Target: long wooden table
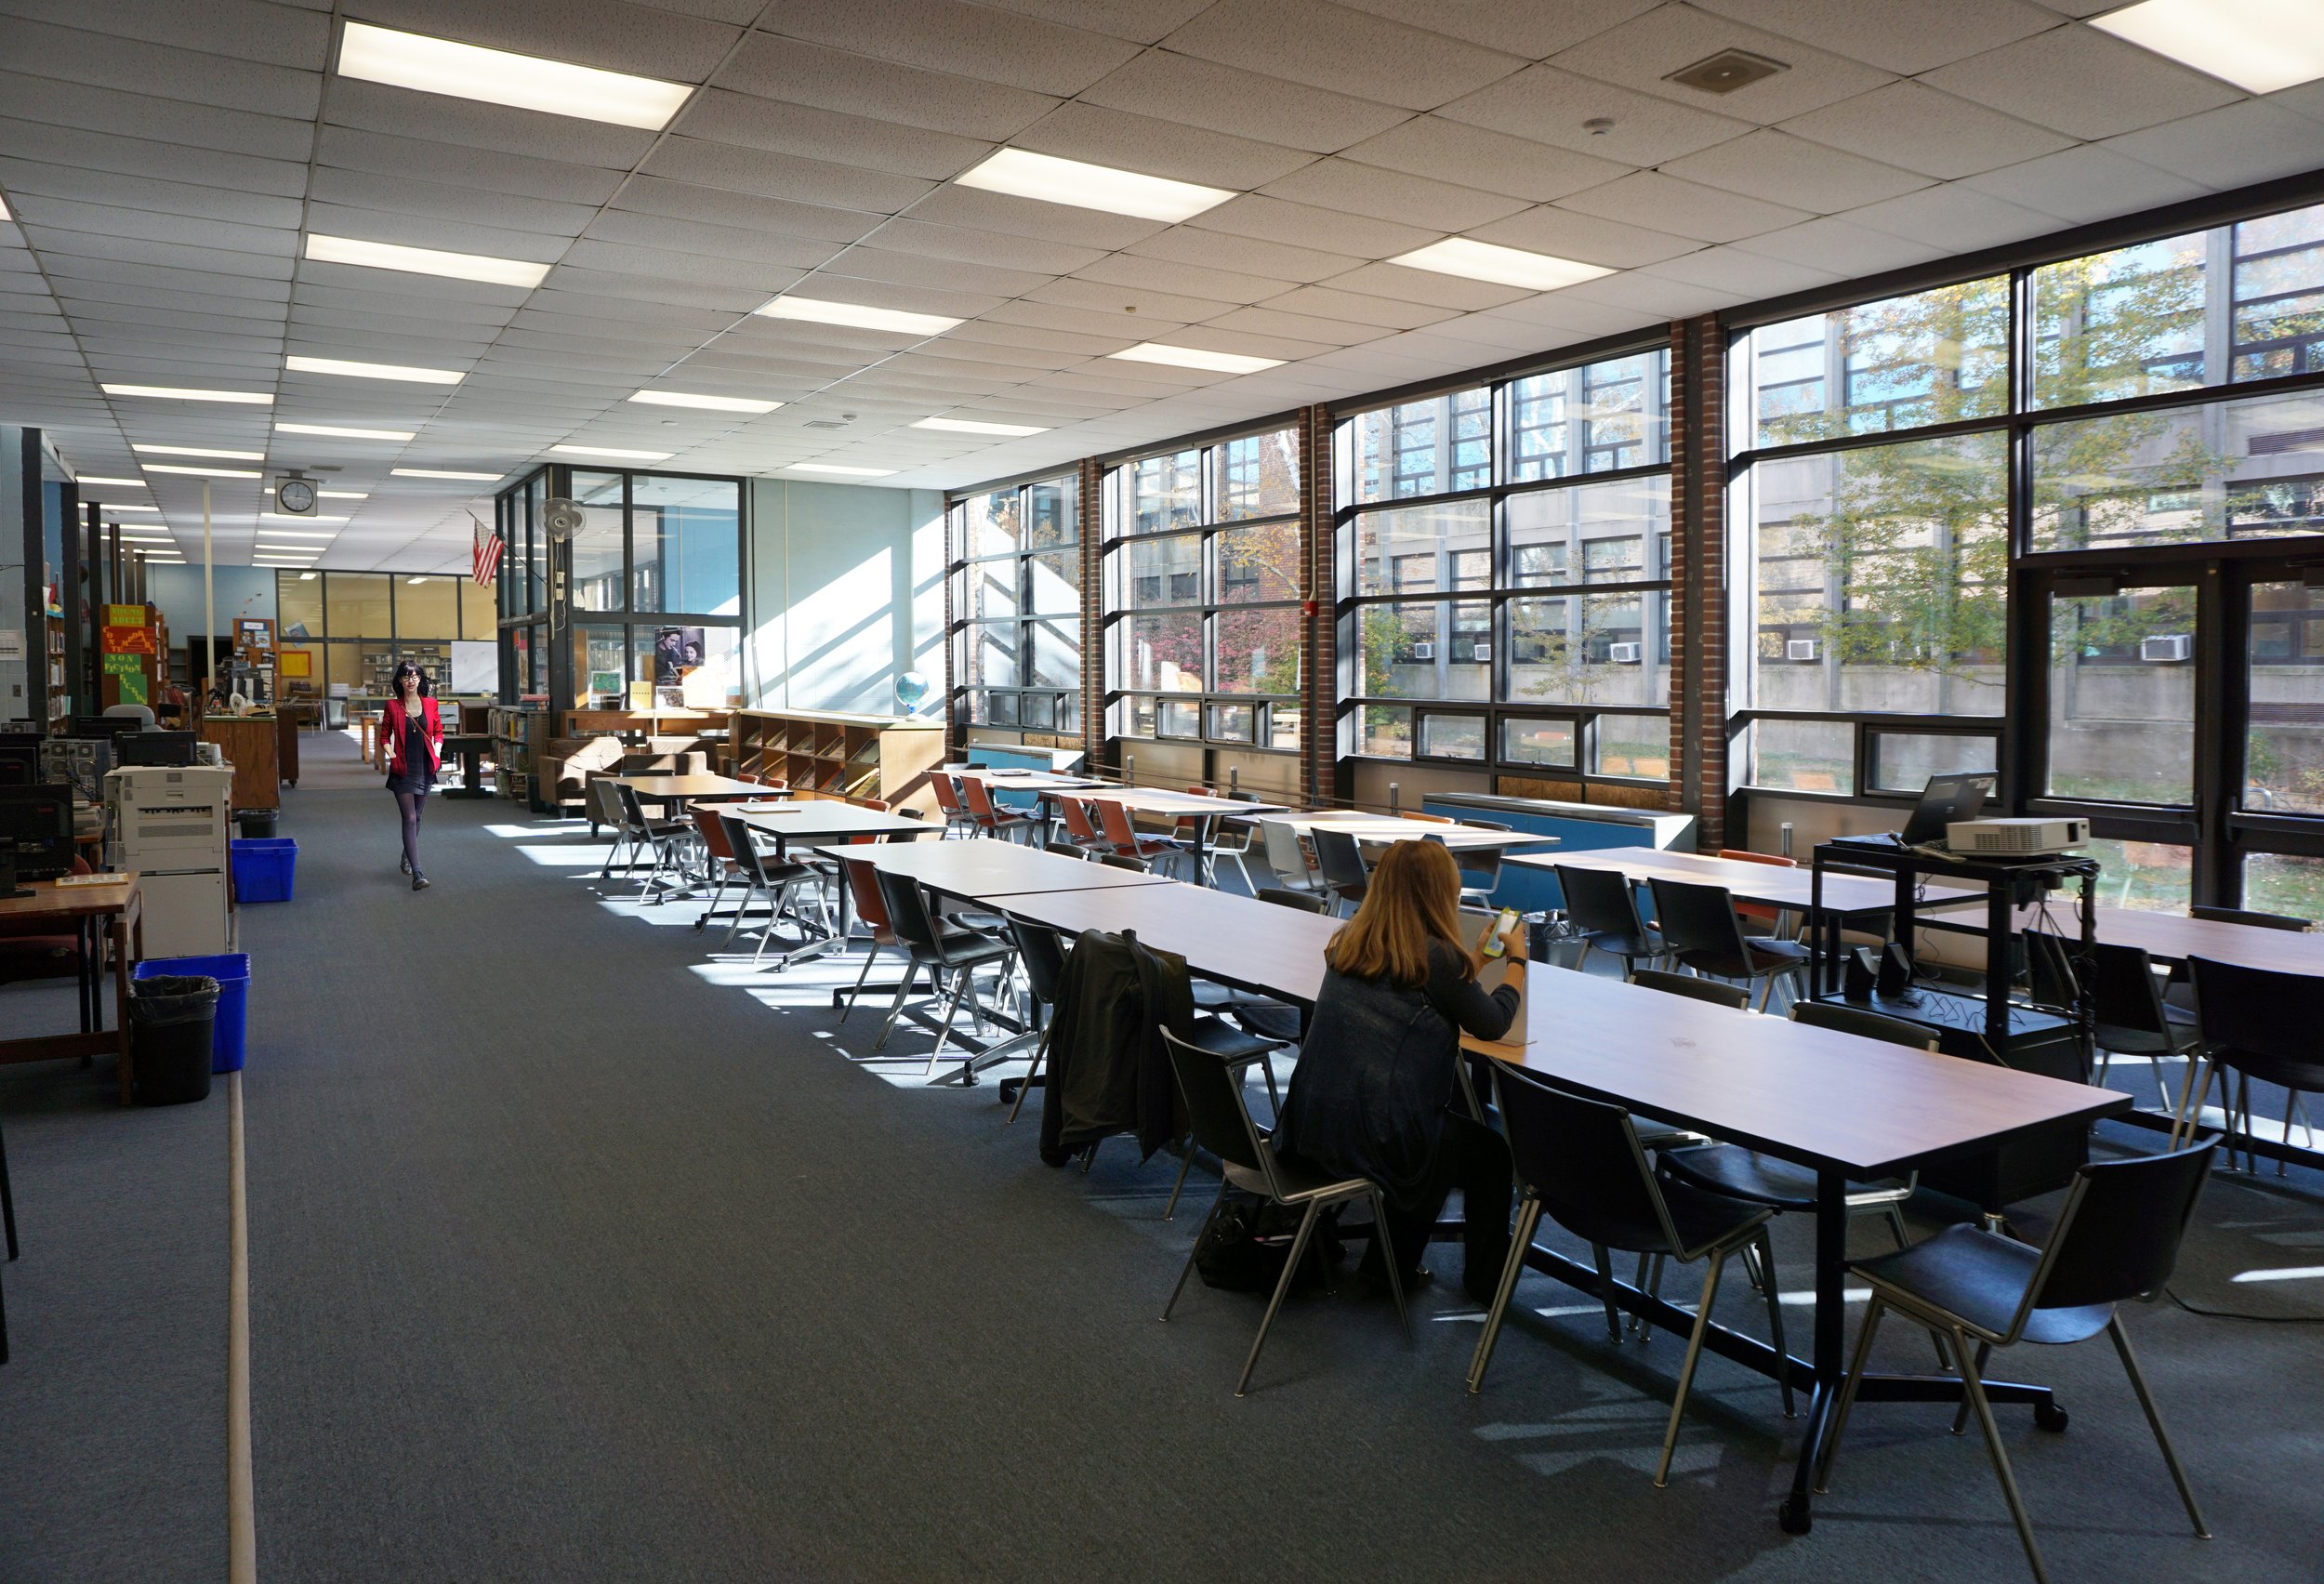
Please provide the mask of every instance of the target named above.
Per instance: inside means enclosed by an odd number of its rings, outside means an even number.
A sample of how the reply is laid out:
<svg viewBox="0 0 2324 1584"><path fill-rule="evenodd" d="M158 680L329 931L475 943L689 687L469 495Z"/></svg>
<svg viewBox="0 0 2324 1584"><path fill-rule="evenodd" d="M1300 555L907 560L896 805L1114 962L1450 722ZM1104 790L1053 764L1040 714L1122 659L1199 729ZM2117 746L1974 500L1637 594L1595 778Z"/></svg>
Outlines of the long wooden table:
<svg viewBox="0 0 2324 1584"><path fill-rule="evenodd" d="M2172 966L2198 956L2248 967L2324 977L2324 933L2281 931L2257 926L2196 918L2191 916L2102 906L2093 907L2097 939L2103 943L2141 947L2156 960ZM2014 917L2016 928L2034 928L2041 921L2034 910L2021 908Z"/></svg>
<svg viewBox="0 0 2324 1584"><path fill-rule="evenodd" d="M998 899L1005 909L1074 936L1091 929L1111 932L1134 931L1142 944L1184 957L1191 972L1226 985L1312 1007L1325 977L1324 946L1344 921L1176 880L1159 886L1010 896Z"/></svg>
<svg viewBox="0 0 2324 1584"><path fill-rule="evenodd" d="M942 826L909 815L865 808L838 799L815 798L770 802L752 802L719 811L740 820L752 830L774 838L777 860L789 859L791 846L825 847L865 838L908 842L941 836ZM843 876L838 887L838 926L831 935L803 941L776 959L777 969L845 948L851 926L851 893ZM752 786L755 795L763 799L769 790L763 786Z"/></svg>
<svg viewBox="0 0 2324 1584"><path fill-rule="evenodd" d="M706 772L680 774L627 774L605 777L632 790L640 799L666 805L691 801L727 801L766 799L779 795L780 789Z"/></svg>
<svg viewBox="0 0 2324 1584"><path fill-rule="evenodd" d="M1456 851L1505 851L1524 847L1557 846L1560 838L1537 833L1486 830L1454 824L1381 816L1313 818L1306 815L1264 813L1246 816L1246 822L1252 825L1279 824L1297 831L1311 832L1320 827L1351 836L1361 844L1375 846L1419 840L1435 840Z"/></svg>
<svg viewBox="0 0 2324 1584"><path fill-rule="evenodd" d="M128 1014L130 962L142 956L141 899L137 873L99 883L61 886L53 881L32 882L28 897L0 898L0 923L59 927L57 932L75 934L78 944L79 1032L0 1039L0 1064L117 1053L119 1097L125 1106L133 1100L134 1071ZM107 1032L103 1019L103 947L111 947L116 1027Z"/></svg>
<svg viewBox="0 0 2324 1584"><path fill-rule="evenodd" d="M1154 887L1178 883L1166 877L1124 869L999 839L983 838L970 840L891 842L867 847L848 856L860 857L879 871L910 877L931 891L970 901L1011 904L1022 894Z"/></svg>
<svg viewBox="0 0 2324 1584"><path fill-rule="evenodd" d="M1642 883L1655 878L1719 886L1728 890L1737 901L1806 912L1812 909L1813 873L1808 867L1763 864L1664 850L1624 847L1551 854L1511 854L1510 865L1549 871L1562 865L1618 872ZM1887 910L1895 904L1894 881L1884 878L1827 872L1825 882L1825 909L1846 916ZM1923 906L1950 906L1984 901L1985 893L1980 890L1931 885L1924 892Z"/></svg>

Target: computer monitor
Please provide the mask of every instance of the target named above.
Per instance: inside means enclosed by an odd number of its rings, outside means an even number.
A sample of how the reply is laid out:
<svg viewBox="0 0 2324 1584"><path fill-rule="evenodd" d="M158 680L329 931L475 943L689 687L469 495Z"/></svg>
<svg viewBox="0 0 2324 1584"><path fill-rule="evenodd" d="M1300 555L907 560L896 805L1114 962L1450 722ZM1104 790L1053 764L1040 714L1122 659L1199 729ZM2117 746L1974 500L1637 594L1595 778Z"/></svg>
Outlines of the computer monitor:
<svg viewBox="0 0 2324 1584"><path fill-rule="evenodd" d="M1899 838L1907 847L1945 843L1949 823L1976 819L1998 779L1994 772L1945 772L1930 776Z"/></svg>
<svg viewBox="0 0 2324 1584"><path fill-rule="evenodd" d="M18 786L33 785L41 781L40 768L42 737L37 733L0 733L0 785Z"/></svg>
<svg viewBox="0 0 2324 1584"><path fill-rule="evenodd" d="M116 737L141 730L142 722L134 716L73 716L69 734L77 737Z"/></svg>
<svg viewBox="0 0 2324 1584"><path fill-rule="evenodd" d="M0 787L0 847L12 849L15 878L54 878L71 872L74 855L73 790L68 784Z"/></svg>
<svg viewBox="0 0 2324 1584"><path fill-rule="evenodd" d="M191 732L149 730L122 736L115 743L116 761L123 766L165 767L187 767L196 763L195 734Z"/></svg>

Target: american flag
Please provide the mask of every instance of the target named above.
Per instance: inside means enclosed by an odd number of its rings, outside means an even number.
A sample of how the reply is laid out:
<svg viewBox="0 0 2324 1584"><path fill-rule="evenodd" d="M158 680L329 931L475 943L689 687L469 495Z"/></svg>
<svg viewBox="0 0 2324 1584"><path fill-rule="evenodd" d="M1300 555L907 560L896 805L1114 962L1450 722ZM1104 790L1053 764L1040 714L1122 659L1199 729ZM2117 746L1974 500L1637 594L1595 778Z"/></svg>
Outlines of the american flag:
<svg viewBox="0 0 2324 1584"><path fill-rule="evenodd" d="M498 535L477 521L473 542L473 579L479 587L490 587L494 581L504 544Z"/></svg>

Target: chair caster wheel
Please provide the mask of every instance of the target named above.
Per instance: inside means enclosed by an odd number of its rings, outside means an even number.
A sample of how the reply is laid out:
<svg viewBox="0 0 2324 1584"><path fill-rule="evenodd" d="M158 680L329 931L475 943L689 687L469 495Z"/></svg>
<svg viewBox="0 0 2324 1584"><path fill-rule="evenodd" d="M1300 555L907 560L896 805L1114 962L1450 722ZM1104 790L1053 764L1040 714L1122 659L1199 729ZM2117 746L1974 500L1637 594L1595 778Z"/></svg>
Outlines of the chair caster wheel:
<svg viewBox="0 0 2324 1584"><path fill-rule="evenodd" d="M2035 1406L2034 1420L2036 1427L2049 1432L2063 1432L2069 1424L2069 1413L2053 1401L2039 1402Z"/></svg>
<svg viewBox="0 0 2324 1584"><path fill-rule="evenodd" d="M1783 1532L1792 1535L1805 1535L1811 1531L1813 1519L1805 1499L1795 1497L1787 1497L1779 1510L1779 1524Z"/></svg>

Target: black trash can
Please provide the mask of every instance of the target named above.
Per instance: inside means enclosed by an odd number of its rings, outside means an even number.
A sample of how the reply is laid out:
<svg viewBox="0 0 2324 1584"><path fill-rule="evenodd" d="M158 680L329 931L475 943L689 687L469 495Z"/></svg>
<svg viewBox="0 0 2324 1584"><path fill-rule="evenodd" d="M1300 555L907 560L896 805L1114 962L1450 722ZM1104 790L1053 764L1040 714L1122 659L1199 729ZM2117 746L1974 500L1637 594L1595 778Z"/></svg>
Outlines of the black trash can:
<svg viewBox="0 0 2324 1584"><path fill-rule="evenodd" d="M234 816L242 837L245 838L270 838L275 836L277 811L269 809L245 809L237 811Z"/></svg>
<svg viewBox="0 0 2324 1584"><path fill-rule="evenodd" d="M205 1099L211 1090L214 1025L220 991L218 980L205 976L157 976L131 982L129 1011L132 1026L136 1098L139 1103L155 1105L191 1102Z"/></svg>

